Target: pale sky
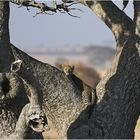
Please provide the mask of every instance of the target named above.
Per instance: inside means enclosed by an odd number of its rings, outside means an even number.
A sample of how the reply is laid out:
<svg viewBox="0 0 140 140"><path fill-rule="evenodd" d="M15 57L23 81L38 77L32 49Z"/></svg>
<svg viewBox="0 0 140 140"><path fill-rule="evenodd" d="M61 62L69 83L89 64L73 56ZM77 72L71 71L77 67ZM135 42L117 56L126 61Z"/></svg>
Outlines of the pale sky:
<svg viewBox="0 0 140 140"><path fill-rule="evenodd" d="M90 9L84 6L79 6L77 7L84 11L83 13L78 11L76 12L75 10L74 14L80 16L80 18L74 18L66 14L44 15L39 15L34 18L33 16L34 16L37 11L37 10L32 8L29 13L24 7L19 9L17 5L15 5L11 4L10 26L10 32L11 42L20 48L39 47L54 47L75 46L98 45L106 45L113 46L115 45L115 41L113 36L111 32L105 24L101 21L98 18ZM125 10L132 18L132 2L130 2L128 6ZM122 6L119 2L119 6L122 7Z"/></svg>

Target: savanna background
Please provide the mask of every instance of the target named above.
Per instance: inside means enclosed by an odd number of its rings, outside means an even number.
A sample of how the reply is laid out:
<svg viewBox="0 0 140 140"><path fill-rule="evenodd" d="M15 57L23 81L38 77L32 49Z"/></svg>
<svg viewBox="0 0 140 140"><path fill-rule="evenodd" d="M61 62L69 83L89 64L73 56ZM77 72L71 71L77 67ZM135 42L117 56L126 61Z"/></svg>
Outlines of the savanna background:
<svg viewBox="0 0 140 140"><path fill-rule="evenodd" d="M30 55L35 58L46 63L48 63L60 69L59 65L63 64L74 65L75 67L74 73L87 84L94 88L98 83L102 77L103 77L110 66L114 56L115 52L114 47L115 49L115 40L109 30L89 9L79 5L78 8L82 9L82 12L78 11L74 11L73 14L78 16L81 18L74 18L69 16L65 14L45 15L39 15L35 17L36 9L32 10L31 9L29 13L26 8L18 8L18 6L11 4L11 11L10 26L11 42ZM50 121L50 130L44 134L45 138L58 138L57 134ZM140 118L135 129L136 134L135 138L140 140ZM131 9L130 3L125 10L132 18ZM121 1L114 1L121 9L122 5Z"/></svg>

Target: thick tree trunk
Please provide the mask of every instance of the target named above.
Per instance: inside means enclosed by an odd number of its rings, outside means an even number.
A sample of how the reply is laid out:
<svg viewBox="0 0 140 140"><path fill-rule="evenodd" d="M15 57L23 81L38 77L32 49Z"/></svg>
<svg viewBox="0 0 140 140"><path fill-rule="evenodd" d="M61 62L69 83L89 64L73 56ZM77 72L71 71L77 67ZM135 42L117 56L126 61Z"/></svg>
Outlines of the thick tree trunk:
<svg viewBox="0 0 140 140"><path fill-rule="evenodd" d="M9 73L5 73L10 71L11 64L14 60L10 46L9 31L9 2L7 1L0 1L0 131L1 129L0 134L1 138L8 136L12 133L13 133L16 125L17 120L23 107L27 102L28 101L26 95L25 97L25 92L23 82L18 78Z"/></svg>
<svg viewBox="0 0 140 140"><path fill-rule="evenodd" d="M121 38L116 39L117 43L117 48L113 63L105 76L98 85L96 89L98 98L98 102L94 109L90 122L91 126L89 132L92 138L134 138L134 129L138 118L140 113L140 82L140 60L139 55L140 57L139 32L139 26L140 28L139 21L140 12L139 5L140 4L138 1L135 5L135 21L131 21L128 17L113 5L112 2L96 1L92 1L80 0L86 5L94 11L97 15L100 18L104 21L114 34L117 33L119 37L121 34ZM69 138L73 137L75 133L79 133L76 129L70 136ZM113 11L116 11L116 15L112 14ZM124 31L127 31L127 36L125 36ZM112 28L115 22L115 30ZM130 28L129 24L131 22L131 28ZM126 21L122 20L126 19ZM135 22L135 28L134 27ZM79 131L80 133L80 128Z"/></svg>
<svg viewBox="0 0 140 140"><path fill-rule="evenodd" d="M134 131L138 117L139 117L140 109L140 76L140 60L139 56L140 54L139 50L140 46L138 46L137 47L135 38L132 35L127 41L123 47L118 49L115 56L114 61L110 69L107 74L102 80L97 87L97 93L99 98L97 106L93 115L92 119L96 118L94 122L98 125L92 125L93 131L100 126L101 129L102 127L102 131L100 130L101 135L97 136L97 137L104 138L134 138Z"/></svg>
<svg viewBox="0 0 140 140"><path fill-rule="evenodd" d="M10 71L10 66L12 61L14 61L14 59L13 59L9 46L10 48L9 44L10 42L9 31L9 2L7 1L0 1L0 72L6 72Z"/></svg>
<svg viewBox="0 0 140 140"><path fill-rule="evenodd" d="M18 118L23 107L27 102L28 100L25 93L26 93L26 91L27 87L24 87L22 80L21 80L16 76L10 73L5 73L10 71L11 64L14 60L10 45L9 28L9 13L10 11L9 6L9 2L7 1L0 1L0 73L0 99L0 132L1 138L8 137L13 133L16 126L16 121L17 123ZM29 138L33 137L28 135L27 137ZM32 131L29 131L31 136ZM24 133L24 130L20 131ZM35 137L39 134L35 135Z"/></svg>
<svg viewBox="0 0 140 140"><path fill-rule="evenodd" d="M11 48L15 58L21 59L26 67L31 70L31 72L36 79L39 83L43 92L43 106L49 119L53 122L61 138L67 137L68 138L134 138L134 130L140 111L140 74L140 50L139 52L140 47L135 36L128 31L127 34L127 38L124 34L124 38L121 38L121 42L119 36L116 36L118 45L112 66L105 76L97 86L97 90L98 101L96 105L93 110L92 114L89 118L89 108L83 104L82 97L82 90L75 87L64 73L49 65L38 61L32 58L23 52L11 45L11 47L4 47L2 50L4 54L11 53ZM102 8L104 4L100 3L90 3L90 8L96 9L96 6ZM126 28L127 25L123 26L120 33L118 31L117 34L124 33L122 30L124 26L126 30L130 28L131 21L129 20L127 21L130 23L128 28ZM7 71L10 66L8 65L3 65L3 70ZM9 62L12 61L11 54L8 54L9 58ZM121 26L120 22L116 22L116 27ZM6 63L1 61L0 61L0 64ZM5 55L2 56L1 58L5 58ZM114 28L111 30L116 31ZM103 20L107 20L104 17ZM116 20L114 17L112 20Z"/></svg>
<svg viewBox="0 0 140 140"><path fill-rule="evenodd" d="M1 1L0 4L0 39L3 44L8 44L8 46L10 42L9 35L9 2L7 2Z"/></svg>

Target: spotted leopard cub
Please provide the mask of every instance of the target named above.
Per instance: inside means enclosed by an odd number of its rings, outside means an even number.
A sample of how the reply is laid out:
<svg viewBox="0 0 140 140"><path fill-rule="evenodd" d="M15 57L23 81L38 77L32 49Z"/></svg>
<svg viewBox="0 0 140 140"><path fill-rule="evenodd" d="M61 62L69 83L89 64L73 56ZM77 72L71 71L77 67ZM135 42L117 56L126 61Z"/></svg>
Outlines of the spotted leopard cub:
<svg viewBox="0 0 140 140"><path fill-rule="evenodd" d="M70 75L73 74L74 68L74 66L73 66L62 64L61 67L63 71L66 75Z"/></svg>
<svg viewBox="0 0 140 140"><path fill-rule="evenodd" d="M74 68L74 66L66 65L62 65L61 67L63 71L68 77L70 80L74 85L75 86L80 89L82 89L82 100L83 102L86 106L93 105L96 103L96 93L95 89L91 88L90 86L86 84L78 78L73 74Z"/></svg>

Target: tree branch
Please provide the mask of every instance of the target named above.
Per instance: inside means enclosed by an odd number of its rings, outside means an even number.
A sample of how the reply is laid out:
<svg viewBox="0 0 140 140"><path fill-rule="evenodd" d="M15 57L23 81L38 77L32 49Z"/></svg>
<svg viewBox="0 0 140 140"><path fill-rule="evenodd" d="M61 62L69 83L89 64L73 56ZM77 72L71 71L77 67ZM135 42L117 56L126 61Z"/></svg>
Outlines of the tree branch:
<svg viewBox="0 0 140 140"><path fill-rule="evenodd" d="M27 68L27 69L25 68L22 60L16 60L18 61L14 61L11 66L11 70L13 74L14 73L18 75L20 78L21 76L21 79L25 81L25 82L29 88L30 90L30 94L31 94L29 98L30 101L32 106L36 106L36 105L40 106L42 102L42 91L40 86L38 82L35 78L30 71L31 70Z"/></svg>
<svg viewBox="0 0 140 140"><path fill-rule="evenodd" d="M10 43L9 30L9 13L10 15L9 1L0 0L0 72L9 72L10 66L13 60L13 58L10 50L8 53ZM4 61L5 63L2 62Z"/></svg>
<svg viewBox="0 0 140 140"><path fill-rule="evenodd" d="M81 3L87 6L102 20L110 29L113 33L116 39L117 43L120 43L124 41L124 38L129 36L131 32L131 28L133 24L133 21L122 11L111 1L93 1L81 0ZM123 36L123 41L122 39Z"/></svg>
<svg viewBox="0 0 140 140"><path fill-rule="evenodd" d="M12 63L11 68L12 73L16 74L22 78L26 83L30 90L31 96L29 99L30 99L30 108L29 106L27 110L26 108L26 112L28 112L26 116L27 123L34 131L41 132L47 129L47 120L46 116L42 110L42 105L43 97L42 99L43 94L40 86L38 82L34 77L28 68L24 68L23 61L21 60L17 60ZM17 126L19 130L21 130L20 125L20 120ZM23 118L24 117L21 117L21 121ZM24 113L25 115L25 110Z"/></svg>
<svg viewBox="0 0 140 140"><path fill-rule="evenodd" d="M0 20L0 39L1 43L2 43L6 46L7 45L8 46L10 41L9 32L9 2L7 1L0 1L0 17L1 15Z"/></svg>
<svg viewBox="0 0 140 140"><path fill-rule="evenodd" d="M41 11L38 13L37 14L45 13L48 14L46 13L47 11L50 12L56 13L57 12L62 12L62 11L70 15L70 16L77 17L77 16L72 15L71 16L70 11L74 10L78 10L75 8L76 9L68 8L75 4L76 4L80 3L78 2L79 1L75 2L73 0L71 4L67 4L70 2L66 3L68 2L63 2L59 4L55 3L57 2L55 1L54 0L55 4L53 7L47 6L47 3L41 3L37 2L34 0L10 0L11 2L15 4L19 5L21 6L19 7L24 6L28 7L26 8L31 7L37 8Z"/></svg>
<svg viewBox="0 0 140 140"><path fill-rule="evenodd" d="M11 0L12 3L23 6L30 7L34 7L40 9L42 12L45 11L43 12L48 11L56 12L56 8L47 6L46 4L42 3L38 3L33 0L29 1L31 0Z"/></svg>
<svg viewBox="0 0 140 140"><path fill-rule="evenodd" d="M136 35L140 35L140 1L138 1L134 0L134 28Z"/></svg>

